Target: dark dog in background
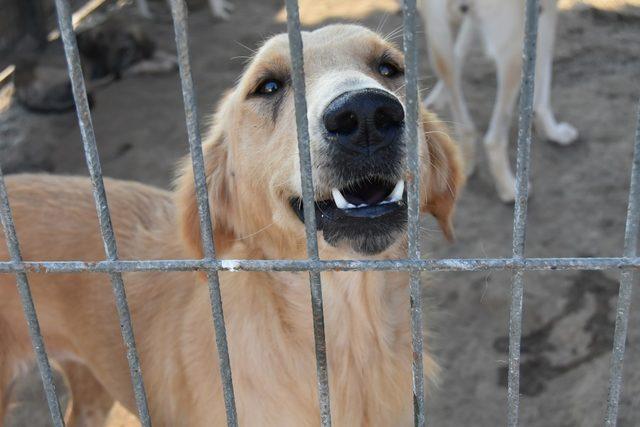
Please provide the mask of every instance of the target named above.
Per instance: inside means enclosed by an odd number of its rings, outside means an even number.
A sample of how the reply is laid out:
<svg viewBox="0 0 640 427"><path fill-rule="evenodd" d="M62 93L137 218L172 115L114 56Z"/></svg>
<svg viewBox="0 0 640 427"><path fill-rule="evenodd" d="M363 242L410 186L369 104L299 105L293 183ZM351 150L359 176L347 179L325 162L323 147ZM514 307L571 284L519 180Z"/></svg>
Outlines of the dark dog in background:
<svg viewBox="0 0 640 427"><path fill-rule="evenodd" d="M111 14L77 30L77 41L87 85L90 104L94 104L92 91L98 87L128 75L164 73L174 71L177 66L175 56L158 49L150 34L140 25L117 14ZM74 104L71 86L67 73L62 42L58 39L48 44L43 51L23 53L16 58L14 76L15 98L21 105L32 111L44 113L65 112L74 109Z"/></svg>

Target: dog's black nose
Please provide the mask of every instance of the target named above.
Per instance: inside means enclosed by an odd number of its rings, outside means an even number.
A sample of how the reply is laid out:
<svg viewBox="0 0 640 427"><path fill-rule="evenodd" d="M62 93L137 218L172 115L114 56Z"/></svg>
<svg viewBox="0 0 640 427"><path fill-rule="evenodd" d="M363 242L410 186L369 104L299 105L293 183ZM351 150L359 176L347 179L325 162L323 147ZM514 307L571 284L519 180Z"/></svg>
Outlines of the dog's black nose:
<svg viewBox="0 0 640 427"><path fill-rule="evenodd" d="M343 150L356 154L371 154L397 141L403 129L404 111L402 104L393 96L385 91L377 89L364 89L343 93L332 101L324 111L323 120L329 139L336 142Z"/></svg>
<svg viewBox="0 0 640 427"><path fill-rule="evenodd" d="M466 13L468 11L469 7L467 4L461 4L459 8L462 13Z"/></svg>

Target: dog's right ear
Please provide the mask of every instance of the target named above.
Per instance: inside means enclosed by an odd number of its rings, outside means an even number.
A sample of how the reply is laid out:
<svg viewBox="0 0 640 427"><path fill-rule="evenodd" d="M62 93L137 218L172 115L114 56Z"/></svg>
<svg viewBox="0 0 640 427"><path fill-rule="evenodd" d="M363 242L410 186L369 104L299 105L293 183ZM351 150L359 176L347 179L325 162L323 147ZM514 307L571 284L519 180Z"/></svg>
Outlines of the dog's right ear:
<svg viewBox="0 0 640 427"><path fill-rule="evenodd" d="M421 107L420 113L427 145L426 153L428 157L423 163L422 185L426 185L426 197L422 199L421 210L431 213L437 220L447 240L452 241L454 237L453 233L452 218L454 208L460 189L464 183L465 178L462 172L463 168L462 160L457 146L449 136L449 132L445 125L432 113Z"/></svg>
<svg viewBox="0 0 640 427"><path fill-rule="evenodd" d="M233 238L233 231L228 219L233 218L233 211L231 207L228 168L229 153L224 134L219 126L214 126L213 131L207 138L203 145L206 178L210 209L216 247L218 253L223 251L231 245ZM194 173L191 158L187 157L181 162L175 187L175 201L177 210L179 230L186 246L195 258L202 258L204 254L200 231L200 221L195 189Z"/></svg>

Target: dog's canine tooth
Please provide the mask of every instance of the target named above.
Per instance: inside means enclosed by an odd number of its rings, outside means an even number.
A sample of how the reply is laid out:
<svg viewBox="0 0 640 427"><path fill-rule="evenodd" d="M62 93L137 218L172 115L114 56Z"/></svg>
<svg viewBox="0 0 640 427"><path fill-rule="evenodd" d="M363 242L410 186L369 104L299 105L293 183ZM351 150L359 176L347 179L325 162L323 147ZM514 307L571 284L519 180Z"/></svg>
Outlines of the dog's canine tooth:
<svg viewBox="0 0 640 427"><path fill-rule="evenodd" d="M399 201L402 197L404 192L404 182L403 180L399 180L390 194L385 201L387 201L391 203Z"/></svg>
<svg viewBox="0 0 640 427"><path fill-rule="evenodd" d="M339 209L346 209L356 207L347 202L347 201L341 193L337 188L333 188L332 190L332 194L334 201L336 205Z"/></svg>

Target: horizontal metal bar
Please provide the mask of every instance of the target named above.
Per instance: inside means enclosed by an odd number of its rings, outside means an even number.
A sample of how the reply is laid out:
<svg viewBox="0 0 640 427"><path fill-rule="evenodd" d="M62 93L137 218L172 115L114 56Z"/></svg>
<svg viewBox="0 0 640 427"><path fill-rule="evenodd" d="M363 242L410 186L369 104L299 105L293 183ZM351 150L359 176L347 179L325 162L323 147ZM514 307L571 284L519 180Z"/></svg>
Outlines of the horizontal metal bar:
<svg viewBox="0 0 640 427"><path fill-rule="evenodd" d="M506 271L516 270L529 271L622 270L640 270L640 257L604 257L602 258L528 258L432 259L410 260L406 259L392 260L321 260L317 261L299 260L137 260L99 261L93 262L71 261L30 261L16 262L8 261L0 262L0 274L9 274L18 272L41 273L95 273L169 271L203 271L212 270L232 272L263 271L289 271L293 272L316 271L405 271L463 272Z"/></svg>
<svg viewBox="0 0 640 427"><path fill-rule="evenodd" d="M16 271L17 288L23 308L38 367L40 372L46 398L54 427L64 427L64 421L52 373L34 304L27 275L24 271ZM2 170L0 168L0 217L8 250L11 258L15 262L20 262L22 258L19 245Z"/></svg>

